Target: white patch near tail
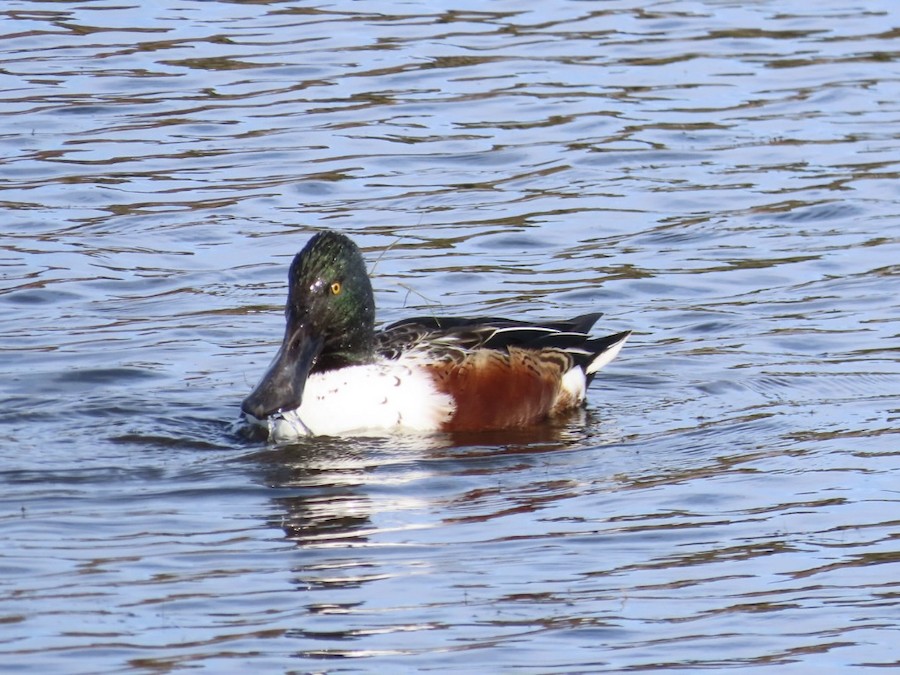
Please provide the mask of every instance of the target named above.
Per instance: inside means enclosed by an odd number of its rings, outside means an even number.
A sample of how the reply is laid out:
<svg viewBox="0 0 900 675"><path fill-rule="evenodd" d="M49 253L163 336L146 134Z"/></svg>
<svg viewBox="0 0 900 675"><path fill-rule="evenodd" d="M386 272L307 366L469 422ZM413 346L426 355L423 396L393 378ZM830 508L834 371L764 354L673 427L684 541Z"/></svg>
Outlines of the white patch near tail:
<svg viewBox="0 0 900 675"><path fill-rule="evenodd" d="M585 398L587 385L587 376L596 372L609 363L616 357L631 333L625 335L618 341L614 343L590 362L585 371L578 367L572 367L562 376L559 393L553 407L552 414L581 405Z"/></svg>
<svg viewBox="0 0 900 675"><path fill-rule="evenodd" d="M425 432L438 430L454 411L452 397L438 392L428 372L414 364L402 360L348 367L333 371L312 374L307 380L301 406L267 422L272 440L281 441L312 435L339 435L355 433L361 434L407 430Z"/></svg>
<svg viewBox="0 0 900 675"><path fill-rule="evenodd" d="M585 397L586 393L586 378L585 373L581 368L576 366L569 369L563 376L561 382L561 394L557 396L557 401L563 399L563 394L572 398L566 407L573 407L581 404Z"/></svg>
<svg viewBox="0 0 900 675"><path fill-rule="evenodd" d="M618 354L630 335L630 332L625 335L617 342L608 347L605 351L600 354L590 363L586 369L587 374L595 373L615 359Z"/></svg>

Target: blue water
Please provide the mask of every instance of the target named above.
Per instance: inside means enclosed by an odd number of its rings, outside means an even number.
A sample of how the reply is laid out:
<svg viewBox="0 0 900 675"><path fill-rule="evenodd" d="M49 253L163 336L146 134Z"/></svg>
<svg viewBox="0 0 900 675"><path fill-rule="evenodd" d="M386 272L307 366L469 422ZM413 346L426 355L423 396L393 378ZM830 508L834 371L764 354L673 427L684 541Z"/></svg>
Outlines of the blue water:
<svg viewBox="0 0 900 675"><path fill-rule="evenodd" d="M37 673L166 672L198 667L212 672L468 672L565 673L750 670L784 673L882 671L900 665L898 642L898 316L900 92L896 45L900 12L889 0L787 2L336 3L180 1L142 3L13 1L0 8L0 200L5 214L0 229L0 671ZM382 322L424 313L504 315L548 320L603 310L598 335L631 328L635 336L592 386L584 415L542 429L478 435L314 440L291 446L269 446L234 433L239 405L263 372L281 339L288 264L312 233L325 227L346 232L364 248Z"/></svg>

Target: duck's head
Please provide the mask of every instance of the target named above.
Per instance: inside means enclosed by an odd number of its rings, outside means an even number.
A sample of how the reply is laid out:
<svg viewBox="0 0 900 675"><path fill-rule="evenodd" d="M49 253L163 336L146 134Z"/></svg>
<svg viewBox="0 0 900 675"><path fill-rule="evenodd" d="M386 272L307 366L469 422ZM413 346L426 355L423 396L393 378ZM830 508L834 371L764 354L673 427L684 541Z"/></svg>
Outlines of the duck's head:
<svg viewBox="0 0 900 675"><path fill-rule="evenodd" d="M357 246L346 236L326 230L315 235L295 257L290 267L285 336L275 359L255 389L242 403L242 412L261 420L279 412L299 408L308 375L312 372L320 372L367 361L371 358L374 341L374 299L371 285L362 256Z"/></svg>

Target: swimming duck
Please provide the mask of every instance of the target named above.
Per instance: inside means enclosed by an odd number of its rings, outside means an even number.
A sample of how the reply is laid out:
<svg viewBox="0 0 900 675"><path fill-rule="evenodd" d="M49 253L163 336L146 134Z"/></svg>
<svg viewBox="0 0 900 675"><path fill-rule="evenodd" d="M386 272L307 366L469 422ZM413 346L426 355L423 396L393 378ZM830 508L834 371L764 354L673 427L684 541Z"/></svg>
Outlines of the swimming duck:
<svg viewBox="0 0 900 675"><path fill-rule="evenodd" d="M587 334L601 314L587 314L563 321L537 323L499 318L421 317L400 320L376 331L373 289L360 250L348 237L330 230L315 234L290 265L285 337L269 369L241 407L246 422L267 429L270 440L281 441L312 435L336 435L382 431L482 431L534 425L584 403L586 388L600 369L616 357L631 331L598 338Z"/></svg>

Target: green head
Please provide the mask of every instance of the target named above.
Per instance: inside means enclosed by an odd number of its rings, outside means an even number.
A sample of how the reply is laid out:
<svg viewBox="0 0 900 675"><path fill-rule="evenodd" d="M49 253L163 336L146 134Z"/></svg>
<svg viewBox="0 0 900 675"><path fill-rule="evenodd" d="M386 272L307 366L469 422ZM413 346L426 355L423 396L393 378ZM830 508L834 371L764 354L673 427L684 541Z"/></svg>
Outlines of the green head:
<svg viewBox="0 0 900 675"><path fill-rule="evenodd" d="M306 380L309 374L365 362L372 358L374 342L374 300L372 288L362 256L357 246L346 236L326 230L314 236L292 262L289 273L289 292L285 311L287 324L283 343L274 361L254 391L242 404L243 411L261 420L282 410L294 409L300 405Z"/></svg>
<svg viewBox="0 0 900 675"><path fill-rule="evenodd" d="M372 286L361 254L357 246L346 236L330 231L316 234L294 259L289 271L289 293L286 309L287 327L305 325L309 333L323 338L323 346L312 372L321 371L369 360L372 355L375 312Z"/></svg>

